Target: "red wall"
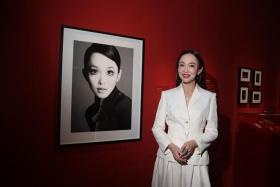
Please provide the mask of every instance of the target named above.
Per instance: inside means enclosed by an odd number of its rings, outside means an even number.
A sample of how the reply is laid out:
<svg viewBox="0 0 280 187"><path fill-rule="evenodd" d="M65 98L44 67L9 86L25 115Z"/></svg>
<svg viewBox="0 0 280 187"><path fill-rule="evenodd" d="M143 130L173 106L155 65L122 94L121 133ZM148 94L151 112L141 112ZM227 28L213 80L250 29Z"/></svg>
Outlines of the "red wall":
<svg viewBox="0 0 280 187"><path fill-rule="evenodd" d="M273 79L280 79L277 73L279 48L276 42L279 38L279 28L276 24L276 6L269 2L253 1L245 3L241 0L234 3L222 1L139 1L99 1L95 0L81 1L44 1L28 0L6 3L2 6L6 11L4 19L4 43L2 47L3 57L1 72L2 91L0 95L3 99L1 113L2 134L1 159L4 163L4 181L12 185L45 186L150 186L157 145L151 133L152 126L159 97L158 88L174 87L175 75L175 63L177 56L183 49L191 47L201 52L205 60L208 73L216 79L219 93L220 137L214 145L212 151L217 162L212 162L211 170L217 173L212 175L212 181L218 186L231 186L233 165L232 160L235 130L237 119L237 113L241 111L261 111L270 107L279 107L279 99L280 87L275 85ZM138 37L145 39L144 79L143 90L142 141L97 145L93 144L62 147L56 147L57 135L58 101L60 54L60 28L62 24L72 26ZM237 69L241 66L263 69L263 105L241 107L237 105Z"/></svg>

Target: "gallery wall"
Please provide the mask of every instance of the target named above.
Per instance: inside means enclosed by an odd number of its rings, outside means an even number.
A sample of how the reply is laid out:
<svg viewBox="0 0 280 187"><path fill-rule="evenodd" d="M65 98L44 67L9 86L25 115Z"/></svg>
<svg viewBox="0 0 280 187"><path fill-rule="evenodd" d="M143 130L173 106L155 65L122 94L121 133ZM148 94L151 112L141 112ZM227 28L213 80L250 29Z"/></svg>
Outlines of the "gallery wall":
<svg viewBox="0 0 280 187"><path fill-rule="evenodd" d="M179 53L186 48L193 48L200 51L205 60L207 72L216 80L219 98L219 121L220 135L211 151L214 158L210 169L218 172L211 175L213 182L218 186L232 186L234 138L238 112L251 111L260 112L269 108L279 108L279 99L280 88L278 83L276 87L274 80L279 80L277 73L279 48L276 43L279 39L279 27L276 23L277 15L275 5L268 1L246 1L227 2L223 1L145 1L84 0L80 1L52 0L44 1L26 0L22 1L5 2L3 6L5 10L2 51L3 55L1 73L2 91L1 124L2 128L1 143L1 160L4 164L4 182L13 186L104 186L134 186L139 187L150 186L157 145L152 135L151 130L161 90L173 87L175 83L175 62ZM59 73L60 61L60 30L62 24L77 27L143 38L145 43L143 91L142 141L105 144L87 144L57 147L59 88L60 77ZM240 66L249 67L263 70L262 105L237 105L237 71Z"/></svg>

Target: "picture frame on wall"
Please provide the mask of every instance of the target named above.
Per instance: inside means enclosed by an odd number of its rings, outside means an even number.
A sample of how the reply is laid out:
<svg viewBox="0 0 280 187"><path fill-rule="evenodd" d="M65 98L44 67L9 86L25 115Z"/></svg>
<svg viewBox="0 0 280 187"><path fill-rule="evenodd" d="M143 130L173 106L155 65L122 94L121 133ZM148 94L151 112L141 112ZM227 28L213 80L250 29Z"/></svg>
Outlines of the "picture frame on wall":
<svg viewBox="0 0 280 187"><path fill-rule="evenodd" d="M252 91L251 102L253 104L260 104L261 102L261 91Z"/></svg>
<svg viewBox="0 0 280 187"><path fill-rule="evenodd" d="M63 145L87 143L102 143L141 140L141 127L142 93L143 68L144 58L144 39L135 37L72 27L63 25L61 28L61 56L60 79L59 126L59 145Z"/></svg>
<svg viewBox="0 0 280 187"><path fill-rule="evenodd" d="M251 80L251 70L250 68L240 67L239 70L239 80L240 82L244 82L249 83Z"/></svg>
<svg viewBox="0 0 280 187"><path fill-rule="evenodd" d="M262 78L262 71L258 70L254 70L253 85L256 86L261 86Z"/></svg>
<svg viewBox="0 0 280 187"><path fill-rule="evenodd" d="M239 95L238 93L239 97L239 104L247 104L249 99L248 100L249 94L249 88L247 87L243 87L243 86L239 88Z"/></svg>

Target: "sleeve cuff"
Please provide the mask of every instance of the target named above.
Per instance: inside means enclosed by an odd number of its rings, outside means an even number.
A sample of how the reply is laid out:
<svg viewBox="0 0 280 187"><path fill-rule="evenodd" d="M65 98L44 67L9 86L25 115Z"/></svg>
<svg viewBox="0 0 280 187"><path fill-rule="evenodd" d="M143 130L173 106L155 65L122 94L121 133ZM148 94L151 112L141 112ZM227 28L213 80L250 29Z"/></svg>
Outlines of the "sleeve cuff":
<svg viewBox="0 0 280 187"><path fill-rule="evenodd" d="M201 135L195 135L197 136L193 136L195 137L193 138L195 141L197 145L196 152L198 155L201 155L203 151L203 146L201 144L199 136Z"/></svg>
<svg viewBox="0 0 280 187"><path fill-rule="evenodd" d="M164 152L164 155L166 155L170 153L171 152L169 148L168 150L168 147L167 147Z"/></svg>
<svg viewBox="0 0 280 187"><path fill-rule="evenodd" d="M169 148L168 147L169 143L170 144L172 143L169 141L167 142L166 143L166 144L162 146L162 149L161 149L164 154L166 155L170 153L171 152Z"/></svg>

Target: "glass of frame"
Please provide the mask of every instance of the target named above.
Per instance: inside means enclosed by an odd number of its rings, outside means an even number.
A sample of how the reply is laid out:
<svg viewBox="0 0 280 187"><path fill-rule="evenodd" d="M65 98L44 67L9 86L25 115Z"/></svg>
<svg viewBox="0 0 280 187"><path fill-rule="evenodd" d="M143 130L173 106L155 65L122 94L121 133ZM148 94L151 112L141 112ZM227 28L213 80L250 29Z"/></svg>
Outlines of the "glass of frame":
<svg viewBox="0 0 280 187"><path fill-rule="evenodd" d="M239 97L239 104L247 104L248 102L248 87L240 87L239 90L239 95L238 93Z"/></svg>
<svg viewBox="0 0 280 187"><path fill-rule="evenodd" d="M242 82L250 82L251 80L251 69L242 67L240 67L239 70L239 81Z"/></svg>
<svg viewBox="0 0 280 187"><path fill-rule="evenodd" d="M61 63L60 74L61 78L60 87L59 118L59 145L124 141L141 140L141 134L142 89L144 50L144 40L139 38L78 28L66 26L61 26ZM110 51L113 56L108 53L102 54L104 50Z"/></svg>
<svg viewBox="0 0 280 187"><path fill-rule="evenodd" d="M261 102L261 91L252 91L251 102L253 104L260 104Z"/></svg>

